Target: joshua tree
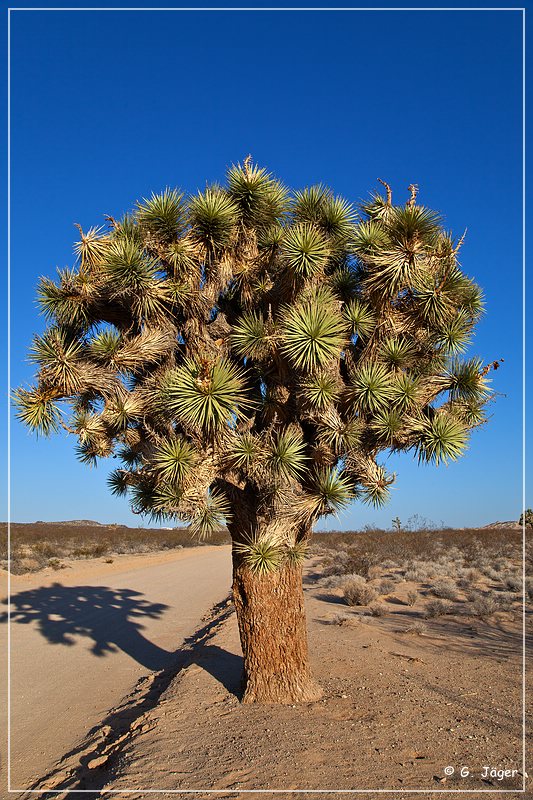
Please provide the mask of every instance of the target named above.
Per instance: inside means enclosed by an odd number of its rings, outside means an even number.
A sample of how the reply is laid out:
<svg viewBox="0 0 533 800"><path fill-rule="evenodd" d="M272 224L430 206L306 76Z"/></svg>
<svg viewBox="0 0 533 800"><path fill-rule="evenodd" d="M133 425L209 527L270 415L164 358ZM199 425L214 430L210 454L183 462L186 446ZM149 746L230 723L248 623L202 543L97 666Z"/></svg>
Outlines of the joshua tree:
<svg viewBox="0 0 533 800"><path fill-rule="evenodd" d="M42 277L38 291L40 306L51 326L33 341L30 358L39 365L36 387L15 392L19 419L42 435L63 428L78 438L77 456L89 466L112 456L121 464L109 474L111 492L130 496L134 512L186 521L195 535L206 536L225 521L233 542L233 593L244 656L244 701L296 702L313 700L321 695L309 672L302 586L302 563L315 520L346 507L355 498L378 505L386 501L393 478L377 460L380 451L412 451L420 461L438 464L459 458L466 447L469 431L484 421L483 406L488 397L486 370L478 359L459 358L483 309L480 289L460 269L457 257L461 243L443 229L440 215L418 204L414 186L405 205L393 205L390 187L356 209L321 185L292 193L249 158L229 170L225 187L214 185L189 198L172 188L137 203L135 210L101 228L80 229L75 267L59 271L58 281Z"/></svg>
<svg viewBox="0 0 533 800"><path fill-rule="evenodd" d="M533 527L533 509L529 508L522 513L519 520L519 525L527 527Z"/></svg>
<svg viewBox="0 0 533 800"><path fill-rule="evenodd" d="M398 533L401 532L401 522L400 518L397 516L392 520L393 530Z"/></svg>

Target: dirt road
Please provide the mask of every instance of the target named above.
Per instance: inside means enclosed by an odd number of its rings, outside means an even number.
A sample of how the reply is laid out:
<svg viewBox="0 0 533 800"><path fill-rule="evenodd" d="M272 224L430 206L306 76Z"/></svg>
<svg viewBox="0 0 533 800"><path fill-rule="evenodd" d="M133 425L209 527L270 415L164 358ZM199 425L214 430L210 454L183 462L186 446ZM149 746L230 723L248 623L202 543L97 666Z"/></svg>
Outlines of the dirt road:
<svg viewBox="0 0 533 800"><path fill-rule="evenodd" d="M208 546L156 554L116 557L111 565L103 561L71 562L68 569L13 577L11 591L11 789L24 789L105 716L107 710L117 704L142 675L166 667L172 662L184 639L197 629L203 615L228 593L231 581L230 548ZM2 650L6 645L7 629L4 613L0 633ZM8 608L3 600L2 613Z"/></svg>

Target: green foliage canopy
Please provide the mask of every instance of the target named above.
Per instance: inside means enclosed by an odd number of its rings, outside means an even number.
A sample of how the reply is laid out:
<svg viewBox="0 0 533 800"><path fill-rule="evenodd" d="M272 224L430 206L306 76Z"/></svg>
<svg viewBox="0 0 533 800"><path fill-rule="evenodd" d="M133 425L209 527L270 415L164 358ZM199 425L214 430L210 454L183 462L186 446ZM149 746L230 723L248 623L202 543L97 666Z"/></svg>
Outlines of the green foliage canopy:
<svg viewBox="0 0 533 800"><path fill-rule="evenodd" d="M317 518L345 507L354 497L377 505L386 501L393 478L377 460L380 452L411 451L422 461L438 464L457 459L466 449L470 430L484 421L483 407L489 398L487 370L478 359L460 359L483 309L481 290L462 272L457 258L460 244L444 229L440 215L416 203L415 191L403 206L377 193L358 210L322 185L292 192L249 159L230 168L225 186L214 185L190 198L172 188L138 202L134 211L104 227L80 231L74 268L59 271L57 281L42 277L37 298L50 327L32 343L31 358L39 368L35 387L15 391L19 419L45 436L63 427L78 438L77 456L90 465L113 455L121 463L109 476L110 490L130 496L134 511L189 521L196 534L205 535L232 515L253 494L256 514L269 524L280 520L297 531L308 530ZM259 572L270 550L268 539L249 545L249 555Z"/></svg>

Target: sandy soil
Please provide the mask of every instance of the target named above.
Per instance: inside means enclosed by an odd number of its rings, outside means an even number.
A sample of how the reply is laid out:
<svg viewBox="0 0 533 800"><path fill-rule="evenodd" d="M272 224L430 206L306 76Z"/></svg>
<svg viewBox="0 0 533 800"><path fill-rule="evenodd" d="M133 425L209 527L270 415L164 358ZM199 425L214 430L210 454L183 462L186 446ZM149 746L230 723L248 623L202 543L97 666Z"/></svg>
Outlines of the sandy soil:
<svg viewBox="0 0 533 800"><path fill-rule="evenodd" d="M68 562L68 568L56 571L48 569L11 578L11 784L15 788L27 787L91 729L144 678L175 663L185 639L197 630L203 616L214 603L227 596L231 581L230 548L208 546L141 555L114 555L112 564L103 559ZM0 605L0 622L6 623L6 600L4 596ZM7 624L0 624L0 636L5 646L7 636Z"/></svg>
<svg viewBox="0 0 533 800"><path fill-rule="evenodd" d="M313 669L325 690L322 702L298 706L243 706L238 702L241 662L236 623L231 606L217 606L198 633L189 640L180 673L165 674L141 688L105 718L105 727L80 745L40 786L95 789L94 797L114 789L139 789L128 798L145 798L144 789L179 790L157 797L250 797L239 790L388 789L409 798L408 789L419 790L412 798L431 797L432 790L516 790L522 788L521 649L521 619L504 612L486 622L458 617L444 617L426 622L426 635L405 632L418 614L404 602L410 584L404 583L388 598L386 615L361 621L356 612L340 604L337 595L308 582L306 596ZM486 774L486 768L515 771L515 775ZM350 617L342 626L334 622L339 612ZM444 767L454 766L455 775L446 778ZM195 795L182 794L179 789L201 790ZM469 769L469 777L459 777L461 766ZM202 792L218 788L217 795Z"/></svg>

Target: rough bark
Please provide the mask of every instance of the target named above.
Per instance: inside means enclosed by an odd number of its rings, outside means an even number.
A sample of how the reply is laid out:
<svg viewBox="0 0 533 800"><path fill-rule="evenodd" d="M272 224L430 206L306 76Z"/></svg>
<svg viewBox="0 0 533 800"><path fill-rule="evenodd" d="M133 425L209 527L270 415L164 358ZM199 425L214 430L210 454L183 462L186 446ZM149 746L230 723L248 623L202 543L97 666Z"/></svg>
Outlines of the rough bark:
<svg viewBox="0 0 533 800"><path fill-rule="evenodd" d="M284 703L289 704L315 701L321 697L322 691L311 676L308 661L307 635L302 580L302 567L286 563L278 570L261 575L252 572L234 552L233 573L233 596L236 609L244 661L244 693L242 699L244 703Z"/></svg>

